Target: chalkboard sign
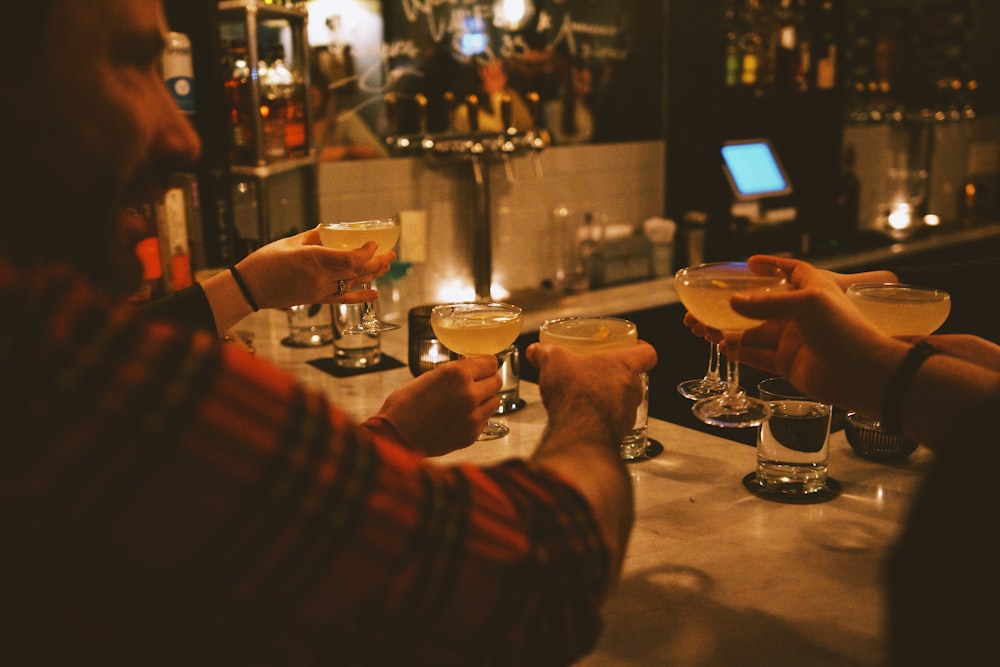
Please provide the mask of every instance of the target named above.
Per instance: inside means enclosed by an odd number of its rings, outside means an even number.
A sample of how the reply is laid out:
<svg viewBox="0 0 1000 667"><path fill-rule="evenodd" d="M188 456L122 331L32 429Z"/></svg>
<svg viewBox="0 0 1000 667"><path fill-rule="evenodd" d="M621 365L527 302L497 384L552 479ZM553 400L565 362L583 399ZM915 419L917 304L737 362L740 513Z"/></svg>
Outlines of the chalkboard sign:
<svg viewBox="0 0 1000 667"><path fill-rule="evenodd" d="M624 61L632 46L637 0L545 0L513 2L500 0L382 0L386 44L389 53L418 55L436 47L446 48L456 60L467 62L476 57L509 59L527 56L533 51L564 49L569 56L595 61ZM523 8L523 13L508 15L502 9L513 6Z"/></svg>
<svg viewBox="0 0 1000 667"><path fill-rule="evenodd" d="M390 70L398 73L393 82L404 103L420 92L427 100L425 125L430 132L502 129L496 100L501 91L514 96L513 124L520 130L529 125L548 127L554 144L591 142L600 131L602 98L614 91L619 71L636 49L637 0L538 0L530 2L450 0L383 0L384 46ZM413 113L401 115L404 130L415 130L421 119ZM479 103L478 122L469 115L476 112L462 104L473 94ZM504 10L513 7L525 8L524 14L505 15ZM535 105L529 103L531 93L537 93L539 100Z"/></svg>
<svg viewBox="0 0 1000 667"><path fill-rule="evenodd" d="M356 21L348 30L337 13L322 17L311 10L310 21L324 21L329 29L329 42L314 44L313 81L337 102L316 117L328 116L327 129L342 130L359 119L378 136L427 132L434 134L517 129L545 128L554 145L651 139L662 135L662 2L643 2L627 0L365 0L380 21L377 37L368 31L363 39ZM390 111L383 102L390 92L395 100Z"/></svg>

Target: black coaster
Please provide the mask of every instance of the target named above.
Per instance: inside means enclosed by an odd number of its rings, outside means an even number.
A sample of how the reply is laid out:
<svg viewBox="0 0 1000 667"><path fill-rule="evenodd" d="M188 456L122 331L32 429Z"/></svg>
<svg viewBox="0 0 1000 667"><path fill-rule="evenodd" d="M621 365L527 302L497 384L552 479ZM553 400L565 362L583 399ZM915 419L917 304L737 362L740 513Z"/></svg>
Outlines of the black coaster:
<svg viewBox="0 0 1000 667"><path fill-rule="evenodd" d="M745 488L756 496L771 501L789 504L815 504L825 502L836 498L841 492L842 488L839 482L832 478L828 477L824 488L808 494L782 493L767 490L758 482L756 472L751 472L744 477L742 481Z"/></svg>
<svg viewBox="0 0 1000 667"><path fill-rule="evenodd" d="M383 353L378 364L369 367L355 368L342 367L336 364L332 357L323 357L311 360L307 362L314 367L320 370L336 377L351 377L368 373L390 370L405 366L403 362Z"/></svg>
<svg viewBox="0 0 1000 667"><path fill-rule="evenodd" d="M314 344L312 343L300 343L296 342L289 336L284 338L279 342L286 347L303 348L317 348L331 345L333 341L332 337L328 339L323 339L322 342Z"/></svg>
<svg viewBox="0 0 1000 667"><path fill-rule="evenodd" d="M648 460L657 456L664 451L663 445L658 441L651 438L647 438L647 445L643 456L633 459L624 461L627 463L639 463Z"/></svg>

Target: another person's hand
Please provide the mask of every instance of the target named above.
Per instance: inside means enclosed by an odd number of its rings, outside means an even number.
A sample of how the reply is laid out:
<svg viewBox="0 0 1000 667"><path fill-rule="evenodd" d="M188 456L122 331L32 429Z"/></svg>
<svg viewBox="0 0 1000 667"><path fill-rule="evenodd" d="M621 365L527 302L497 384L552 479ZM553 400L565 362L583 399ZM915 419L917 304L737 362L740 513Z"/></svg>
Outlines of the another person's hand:
<svg viewBox="0 0 1000 667"><path fill-rule="evenodd" d="M901 424L903 434L935 450L953 445L957 429L967 429L970 423L987 424L983 415L993 405L1000 380L1000 347L969 335L928 336L938 352L922 362L916 375L909 377L901 395L893 384L904 361L913 348L913 339L889 337L877 329L850 303L836 281L803 261L758 255L749 261L776 264L789 273L793 291L778 293L752 293L730 299L734 309L746 316L767 319L766 324L744 332L740 358L748 364L783 375L801 390L822 401L885 419L889 396L897 402L888 406L890 416Z"/></svg>
<svg viewBox="0 0 1000 667"><path fill-rule="evenodd" d="M764 324L743 332L739 357L742 363L784 376L799 389L820 400L843 406L861 398L860 393L868 390L860 380L873 365L885 361L880 356L894 347L900 356L910 344L886 336L866 319L849 301L836 281L826 272L799 260L760 255L749 258L751 266L777 266L786 272L792 287L791 291L767 293L756 292L732 296L731 303L734 309L745 316L768 320ZM880 401L884 387L872 387L873 399Z"/></svg>
<svg viewBox="0 0 1000 667"><path fill-rule="evenodd" d="M888 270L878 270L855 273L842 273L821 269L816 269L823 275L834 281L841 290L845 291L851 285L857 283L881 283L900 282L895 273Z"/></svg>
<svg viewBox="0 0 1000 667"><path fill-rule="evenodd" d="M496 357L491 355L477 355L448 362L418 376L403 387L390 394L376 415L389 422L411 448L428 456L441 455L471 445L501 404L498 394L502 386Z"/></svg>
<svg viewBox="0 0 1000 667"><path fill-rule="evenodd" d="M387 272L396 256L392 251L376 253L376 244L370 242L358 250L347 251L322 247L318 228L314 228L289 237L279 239L259 248L238 263L237 268L260 308L282 308L305 303L361 303L376 300L376 290L351 290L355 287L370 282ZM344 281L345 291L340 291L340 281Z"/></svg>
<svg viewBox="0 0 1000 667"><path fill-rule="evenodd" d="M721 343L725 337L722 332L706 325L689 312L686 312L683 318L683 323L696 335L712 343Z"/></svg>
<svg viewBox="0 0 1000 667"><path fill-rule="evenodd" d="M600 440L605 438L616 445L633 425L636 410L642 398L638 374L649 370L655 365L657 358L655 350L646 341L639 341L634 348L581 355L553 345L531 344L526 351L526 358L539 369L539 390L548 415L550 432L563 431L570 434L580 430L581 440Z"/></svg>
<svg viewBox="0 0 1000 667"><path fill-rule="evenodd" d="M930 336L928 339L938 350L951 356L959 358L989 369L1000 372L1000 346L980 337L969 334L942 334Z"/></svg>

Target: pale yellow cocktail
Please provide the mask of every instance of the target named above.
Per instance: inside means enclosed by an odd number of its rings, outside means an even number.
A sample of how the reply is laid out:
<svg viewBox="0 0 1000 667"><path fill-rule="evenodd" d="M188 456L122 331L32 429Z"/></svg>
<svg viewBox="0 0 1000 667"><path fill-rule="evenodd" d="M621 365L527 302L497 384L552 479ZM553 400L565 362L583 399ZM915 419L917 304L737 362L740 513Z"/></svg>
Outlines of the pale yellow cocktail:
<svg viewBox="0 0 1000 667"><path fill-rule="evenodd" d="M635 345L638 340L637 326L629 320L607 317L572 317L545 321L539 330L539 342L558 345L580 353L590 353L605 350L626 348Z"/></svg>
<svg viewBox="0 0 1000 667"><path fill-rule="evenodd" d="M929 335L939 328L946 320L950 313L951 300L949 294L941 290L896 283L858 283L848 287L846 294L849 299L865 317L889 336Z"/></svg>
<svg viewBox="0 0 1000 667"><path fill-rule="evenodd" d="M369 241L376 241L379 252L385 252L391 249L399 239L400 229L398 222L392 219L379 219L375 220L328 223L324 223L319 226L321 242L324 246L341 250L351 250L359 248Z"/></svg>
<svg viewBox="0 0 1000 667"><path fill-rule="evenodd" d="M354 250L361 247L371 240L377 243L377 252L382 253L389 252L399 239L401 229L398 222L394 217L368 220L324 223L319 226L320 238L323 246L339 250ZM344 333L371 334L398 329L399 325L383 321L379 318L375 303L365 302L361 322ZM361 287L365 290L371 289L371 284L366 282Z"/></svg>
<svg viewBox="0 0 1000 667"><path fill-rule="evenodd" d="M430 320L431 326L438 341L451 351L464 357L480 355L497 355L512 345L521 331L523 319L522 308L511 304L464 302L438 305L432 308ZM491 419L477 439L482 440L495 439L507 435L510 429L504 424Z"/></svg>
<svg viewBox="0 0 1000 667"><path fill-rule="evenodd" d="M684 307L702 323L724 333L727 345L727 374L724 393L717 396L708 396L696 401L691 411L704 422L715 426L735 428L757 426L763 423L770 417L771 411L766 402L747 396L739 386L739 347L743 331L759 325L761 321L743 316L733 310L729 300L736 294L762 292L785 291L788 287L786 276L776 268L760 273L752 272L747 262L713 262L683 268L675 274L675 288Z"/></svg>
<svg viewBox="0 0 1000 667"><path fill-rule="evenodd" d="M675 280L675 287L684 306L701 322L715 329L725 332L738 332L757 326L761 321L743 316L735 312L730 305L730 299L734 294L761 291L767 292L788 289L787 284L781 276L752 274L737 270L730 271L724 266L713 272L706 271L703 276L697 272L691 272L682 279Z"/></svg>
<svg viewBox="0 0 1000 667"><path fill-rule="evenodd" d="M497 354L511 345L520 333L522 325L522 314L520 308L506 304L487 304L468 303L464 304L446 304L432 309L431 325L438 340L450 350L462 356Z"/></svg>

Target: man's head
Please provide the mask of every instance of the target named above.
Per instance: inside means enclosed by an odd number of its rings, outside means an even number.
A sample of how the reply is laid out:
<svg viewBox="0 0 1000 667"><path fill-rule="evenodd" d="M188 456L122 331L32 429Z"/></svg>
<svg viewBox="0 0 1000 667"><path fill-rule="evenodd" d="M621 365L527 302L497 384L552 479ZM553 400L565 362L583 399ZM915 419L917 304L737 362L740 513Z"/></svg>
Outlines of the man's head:
<svg viewBox="0 0 1000 667"><path fill-rule="evenodd" d="M176 106L163 83L159 65L166 29L161 0L33 0L23 12L26 23L14 22L22 32L17 41L25 50L16 57L24 66L9 68L17 79L0 89L0 124L10 138L7 160L18 167L2 180L0 195L0 252L21 263L56 260L69 262L118 295L134 289L140 275L130 239L119 219L124 206L160 197L170 172L193 166L201 147L192 126Z"/></svg>

